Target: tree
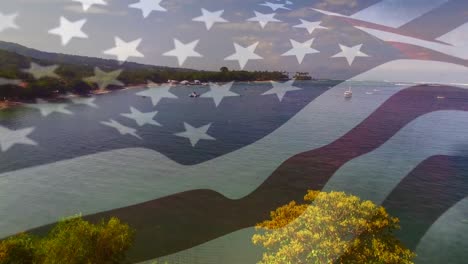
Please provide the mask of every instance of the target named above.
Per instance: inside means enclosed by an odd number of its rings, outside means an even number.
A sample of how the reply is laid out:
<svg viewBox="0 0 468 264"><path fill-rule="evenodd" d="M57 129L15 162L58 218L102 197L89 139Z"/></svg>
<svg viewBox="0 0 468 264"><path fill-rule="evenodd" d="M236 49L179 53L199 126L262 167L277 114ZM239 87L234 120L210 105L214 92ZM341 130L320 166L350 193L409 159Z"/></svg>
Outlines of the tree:
<svg viewBox="0 0 468 264"><path fill-rule="evenodd" d="M31 235L25 234L18 235L5 240L0 243L0 264L14 263L35 264L43 264L66 263L74 264L85 263L99 263L108 264L122 263L125 259L125 253L131 246L133 239L133 232L128 225L122 223L116 218L112 218L108 221L103 221L95 225L88 222L79 217L61 220L49 233L45 238L38 238Z"/></svg>
<svg viewBox="0 0 468 264"><path fill-rule="evenodd" d="M30 263L34 263L35 255L35 249L37 244L37 240L33 237L29 235L25 234L20 234L16 236L9 238L5 240L0 243L0 264L11 264Z"/></svg>
<svg viewBox="0 0 468 264"><path fill-rule="evenodd" d="M220 68L220 72L225 73L229 72L229 69L226 67L224 66Z"/></svg>
<svg viewBox="0 0 468 264"><path fill-rule="evenodd" d="M327 193L315 191L310 191L303 199L311 205L298 204L294 201L271 212L271 220L260 223L256 226L257 233L251 238L254 244L263 246L266 250L260 263L267 263L271 264L280 263L362 263L403 263L410 264L416 255L404 246L395 236L393 232L400 228L398 218L392 217L387 213L385 209L374 204L370 201L361 201L358 197L347 195L341 192L335 192Z"/></svg>

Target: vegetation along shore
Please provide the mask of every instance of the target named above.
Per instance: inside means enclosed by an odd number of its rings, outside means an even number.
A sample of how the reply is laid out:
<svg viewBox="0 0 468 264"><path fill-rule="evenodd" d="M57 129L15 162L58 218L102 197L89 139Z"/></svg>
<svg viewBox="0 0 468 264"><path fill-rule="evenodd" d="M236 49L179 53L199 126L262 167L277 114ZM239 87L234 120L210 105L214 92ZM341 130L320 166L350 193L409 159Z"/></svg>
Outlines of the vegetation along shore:
<svg viewBox="0 0 468 264"><path fill-rule="evenodd" d="M22 101L29 101L39 98L51 98L71 93L81 95L88 95L92 93L100 93L104 90L113 90L145 84L148 80L157 83L165 83L169 80L180 82L185 80L190 83L244 81L278 81L290 79L287 73L278 71L257 71L253 72L243 71L230 71L227 67L223 67L218 71L200 71L188 69L164 67L127 62L122 65L119 61L43 52L21 46L17 44L0 41L0 98L2 102L0 107L7 107Z"/></svg>

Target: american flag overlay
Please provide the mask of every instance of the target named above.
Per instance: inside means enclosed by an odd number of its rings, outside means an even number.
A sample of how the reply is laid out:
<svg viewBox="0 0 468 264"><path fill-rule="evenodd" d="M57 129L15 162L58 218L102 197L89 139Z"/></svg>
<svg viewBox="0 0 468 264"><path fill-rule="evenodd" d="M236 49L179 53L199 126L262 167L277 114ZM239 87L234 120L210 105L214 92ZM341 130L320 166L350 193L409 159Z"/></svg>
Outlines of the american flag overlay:
<svg viewBox="0 0 468 264"><path fill-rule="evenodd" d="M250 240L255 224L268 219L271 211L293 200L301 201L307 190L344 191L384 206L391 214L401 219L401 228L397 236L418 255L416 263L466 263L468 231L468 1L464 0L244 0L20 0L0 3L0 49L34 59L29 63L17 66L21 72L36 80L46 77L60 80L66 63L77 64L85 57L92 70L82 81L94 84L100 93L84 97L65 95L59 99L37 98L0 111L0 237L4 238L23 231L43 234L61 218L79 213L88 221L117 216L136 230L135 244L129 253L130 262L144 263L159 259L177 263L256 263L262 256ZM217 71L224 66L237 71L282 71L311 73L313 80L294 79L258 82L211 82L188 85L161 82L149 78L142 84L128 83L124 77L129 68L144 69L145 65L161 65L168 69ZM27 80L0 75L0 88L13 86L23 90ZM110 67L94 65L93 60L105 61ZM123 88L106 93L109 87ZM195 91L200 97L189 97Z"/></svg>

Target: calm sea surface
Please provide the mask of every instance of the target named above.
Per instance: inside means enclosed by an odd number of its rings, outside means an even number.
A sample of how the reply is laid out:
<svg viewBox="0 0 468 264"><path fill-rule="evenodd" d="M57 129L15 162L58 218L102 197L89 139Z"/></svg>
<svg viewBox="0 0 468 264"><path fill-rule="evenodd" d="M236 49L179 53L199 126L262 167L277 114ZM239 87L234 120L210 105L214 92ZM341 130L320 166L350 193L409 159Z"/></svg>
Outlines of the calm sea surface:
<svg viewBox="0 0 468 264"><path fill-rule="evenodd" d="M47 151L31 151L27 148L13 148L8 152L3 152L0 167L4 173L0 175L0 235L4 236L53 222L60 217L78 213L89 214L135 204L165 196L177 191L190 190L191 183L197 188L219 188L220 192L231 198L239 199L255 190L284 159L281 155L290 156L303 152L304 144L298 137L311 137L311 149L321 147L334 141L358 124L390 97L406 86L400 84L369 82L353 82L334 89L336 82L301 82L298 86L305 90L301 93L292 92L287 94L279 112L264 109L280 107L274 101L248 102L244 107L252 111L230 111L227 120L241 120L234 134L229 124L218 128L217 133L222 134L222 129L231 130L223 150L228 157L233 157L247 145L263 139L265 129L280 130L283 124L316 98L318 112L312 113L317 130L311 136L288 127L291 137L283 137L278 146L289 146L272 150L265 147L248 154L259 158L259 173L268 174L251 181L235 178L239 170L236 157L223 160L224 173L232 175L231 181L218 183L207 178L203 169L193 169L189 180L182 181L152 176L153 165L160 172L173 170L177 161L185 166L198 166L220 155L219 148L206 147L204 151L187 151L188 145L172 141L167 137L173 127L171 121L186 116L202 125L208 119L215 123L227 118L213 112L207 116L203 98L191 99L186 96L195 89L200 95L208 91L207 87L176 87L171 90L179 99L177 110L163 103L156 119L163 127L156 130L141 130L142 136L155 139L151 145L171 161L154 163L162 157L143 155L137 161L128 158L120 160L118 155L99 156L101 152L145 147L136 139L123 138L113 130L103 130L96 126L86 126L92 123L99 124L110 112L127 113L130 105L144 112L154 110L148 98L138 98L133 94L144 89L130 89L97 96L98 109L83 105L72 105L68 108L81 119L68 121L55 114L49 118L43 118L40 126L49 128L33 136ZM416 247L419 263L465 263L468 256L468 159L468 114L460 111L439 111L422 116L405 126L380 147L348 162L337 171L324 188L328 190L343 190L381 203L402 220L402 230L397 236ZM248 237L252 231L247 228L167 258L175 263L245 263L257 261L261 253L249 244ZM17 107L0 112L0 125L12 128L21 128L37 121L39 117L37 110L25 107ZM267 83L236 84L232 90L245 97L257 95L271 89ZM100 169L92 170L90 161L70 160L75 157L91 155L99 159ZM114 165L117 159L126 173L132 173L132 178L120 177ZM351 100L344 100L343 93L349 85L355 94ZM46 166L47 161L55 163L69 162L61 168ZM113 187L106 184L111 175L115 175ZM363 133L362 137L372 139L375 135ZM50 193L55 191L60 192L60 200ZM77 179L81 173L94 175ZM424 233L405 231L419 229ZM195 184L197 177L204 182ZM270 159L264 155L272 151ZM14 172L25 167L22 173ZM443 101L452 95L444 95ZM431 226L425 234L425 226Z"/></svg>

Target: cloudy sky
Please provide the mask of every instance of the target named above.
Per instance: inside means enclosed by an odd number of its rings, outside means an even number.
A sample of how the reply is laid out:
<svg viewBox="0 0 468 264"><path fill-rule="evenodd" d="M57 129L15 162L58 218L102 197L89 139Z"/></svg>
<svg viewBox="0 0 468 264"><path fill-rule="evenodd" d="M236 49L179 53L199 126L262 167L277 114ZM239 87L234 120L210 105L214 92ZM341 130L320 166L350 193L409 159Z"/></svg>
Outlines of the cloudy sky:
<svg viewBox="0 0 468 264"><path fill-rule="evenodd" d="M194 50L201 56L187 58L182 65L186 68L216 70L223 66L227 66L232 69L240 69L238 61L229 61L223 60L235 52L234 43L246 47L259 41L255 51L263 60L251 60L245 65L245 70L268 70L305 71L324 78L339 78L341 72L345 71L347 64L328 65L327 60L321 59L319 54L307 54L301 62L294 56L281 56L292 48L291 39L302 43L315 37L313 48L321 52L328 49L331 54L340 52L339 44L350 46L364 43L363 52L367 46L367 38L353 31L347 32L341 21L335 17L323 14L311 9L317 8L361 19L369 18L373 22L395 28L405 28L410 32L432 41L467 22L466 0L414 0L410 1L398 0L311 0L307 1L291 0L292 4L287 4L285 0L269 0L275 4L284 4L288 9L279 9L275 11L270 7L261 5L264 1L254 0L162 0L160 6L168 11L154 11L144 16L142 10L128 7L141 0L101 0L108 5L93 5L85 12L79 0L17 0L0 3L0 13L5 15L17 13L16 23L19 28L0 31L0 39L17 43L40 50L105 58L117 58L104 52L115 47L116 36L127 42L142 39L137 48L143 57L130 57L129 60L148 64L180 67L176 57L162 55L174 49L174 38L184 43L188 43L199 40ZM72 22L87 19L81 29L88 37L72 39L64 46L59 36L48 32L60 25L60 16ZM212 11L224 10L222 17L227 23L215 23L209 31L204 22L192 21L202 15L202 8ZM266 14L276 13L274 18L282 22L269 22L264 28L257 22L247 20L256 16L254 11ZM328 29L316 29L311 34L304 28L295 28L301 23L300 19L314 22L321 21L321 25ZM427 15L446 22L427 24ZM459 42L468 37L459 33L450 38ZM378 49L383 56L391 55L393 51L389 49ZM328 36L330 31L337 31L332 36ZM356 58L357 63L363 58Z"/></svg>

